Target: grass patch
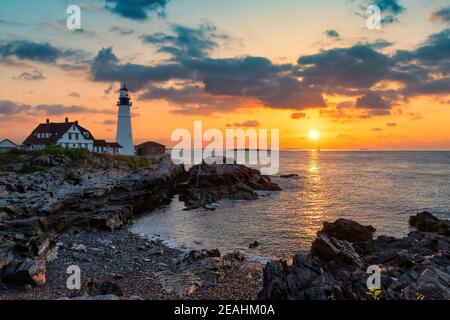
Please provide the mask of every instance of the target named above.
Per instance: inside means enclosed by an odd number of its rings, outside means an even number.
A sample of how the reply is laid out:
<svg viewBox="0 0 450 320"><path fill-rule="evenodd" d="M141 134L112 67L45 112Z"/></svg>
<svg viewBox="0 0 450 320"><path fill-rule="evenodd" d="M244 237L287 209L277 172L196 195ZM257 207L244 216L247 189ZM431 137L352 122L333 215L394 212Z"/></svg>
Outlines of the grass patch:
<svg viewBox="0 0 450 320"><path fill-rule="evenodd" d="M26 174L30 174L41 171L44 171L44 168L39 166L35 166L31 165L32 166L27 166L23 168L22 169L17 171L17 174L23 175Z"/></svg>

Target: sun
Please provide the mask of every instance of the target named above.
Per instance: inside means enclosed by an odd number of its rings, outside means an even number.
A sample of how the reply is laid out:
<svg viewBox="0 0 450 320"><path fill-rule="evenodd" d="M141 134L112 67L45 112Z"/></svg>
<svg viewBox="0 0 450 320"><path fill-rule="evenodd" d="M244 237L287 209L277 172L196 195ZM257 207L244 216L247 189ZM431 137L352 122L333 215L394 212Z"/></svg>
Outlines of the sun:
<svg viewBox="0 0 450 320"><path fill-rule="evenodd" d="M309 133L309 138L313 140L317 140L320 138L320 134L319 131L315 130L311 130Z"/></svg>

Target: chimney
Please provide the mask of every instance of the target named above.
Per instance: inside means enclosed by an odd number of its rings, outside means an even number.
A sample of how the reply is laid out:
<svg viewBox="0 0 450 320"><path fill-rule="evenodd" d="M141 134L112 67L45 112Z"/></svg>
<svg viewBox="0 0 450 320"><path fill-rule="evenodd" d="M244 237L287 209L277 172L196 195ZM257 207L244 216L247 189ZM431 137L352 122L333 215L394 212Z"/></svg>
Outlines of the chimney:
<svg viewBox="0 0 450 320"><path fill-rule="evenodd" d="M69 121L68 117L65 118L65 123L67 124Z"/></svg>
<svg viewBox="0 0 450 320"><path fill-rule="evenodd" d="M78 121L75 121L75 124L78 125Z"/></svg>
<svg viewBox="0 0 450 320"><path fill-rule="evenodd" d="M46 123L49 124L50 123L50 119L46 119Z"/></svg>

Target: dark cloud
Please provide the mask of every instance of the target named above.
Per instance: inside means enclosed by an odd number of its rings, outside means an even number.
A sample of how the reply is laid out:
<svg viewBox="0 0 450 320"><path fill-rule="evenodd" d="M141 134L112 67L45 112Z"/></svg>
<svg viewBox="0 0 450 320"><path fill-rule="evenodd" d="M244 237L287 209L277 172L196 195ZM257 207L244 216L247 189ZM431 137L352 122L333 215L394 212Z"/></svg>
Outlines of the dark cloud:
<svg viewBox="0 0 450 320"><path fill-rule="evenodd" d="M118 59L112 51L112 48L103 48L95 58L91 68L91 73L93 80L110 82L117 81L125 82L134 90L142 89L148 82L162 82L174 79L188 79L191 74L181 65L173 63L154 66L149 66L137 64L120 64Z"/></svg>
<svg viewBox="0 0 450 320"><path fill-rule="evenodd" d="M219 47L218 40L225 40L228 38L226 35L217 33L216 27L209 24L204 24L197 28L191 28L179 25L174 25L172 28L173 34L157 33L149 35L143 35L141 38L144 43L156 45L160 52L168 53L175 57L206 57L214 48Z"/></svg>
<svg viewBox="0 0 450 320"><path fill-rule="evenodd" d="M433 12L430 17L431 20L443 22L450 23L450 6L448 6L439 9Z"/></svg>
<svg viewBox="0 0 450 320"><path fill-rule="evenodd" d="M147 20L149 17L149 13L154 12L160 15L164 14L164 10L169 1L170 0L106 0L107 8L112 12L124 17L135 20Z"/></svg>
<svg viewBox="0 0 450 320"><path fill-rule="evenodd" d="M441 67L448 67L442 71L450 72L450 33L450 29L446 29L438 33L432 35L421 45L414 50L410 51L401 50L393 57L396 61L404 63L411 62L418 62L425 65L433 66L437 65Z"/></svg>
<svg viewBox="0 0 450 320"><path fill-rule="evenodd" d="M390 101L384 97L381 93L377 92L372 92L372 91L358 98L356 102L356 107L370 110L372 114L377 115L382 115L390 113L390 109L392 105Z"/></svg>
<svg viewBox="0 0 450 320"><path fill-rule="evenodd" d="M87 113L94 114L92 113L99 114L113 114L112 110L104 109L95 109L82 106L73 105L69 106L64 105L60 104L41 104L33 108L33 110L39 113L44 113L47 115L59 115L70 114Z"/></svg>
<svg viewBox="0 0 450 320"><path fill-rule="evenodd" d="M330 30L326 30L325 33L328 37L333 38L339 39L340 38L340 34L335 30L331 29Z"/></svg>
<svg viewBox="0 0 450 320"><path fill-rule="evenodd" d="M228 124L225 126L230 127L248 127L246 128L254 127L258 127L260 126L260 122L256 120L246 120L246 121L239 123L240 122L236 122L232 124Z"/></svg>
<svg viewBox="0 0 450 320"><path fill-rule="evenodd" d="M42 80L46 79L44 75L39 71L35 70L31 72L24 72L18 76L13 78L16 80L20 80L35 81Z"/></svg>
<svg viewBox="0 0 450 320"><path fill-rule="evenodd" d="M134 33L134 30L126 28L122 28L117 26L112 26L109 31L120 35L122 36L126 36L131 35Z"/></svg>
<svg viewBox="0 0 450 320"><path fill-rule="evenodd" d="M325 50L318 53L299 57L297 64L275 64L266 57L246 56L227 58L212 58L211 53L227 37L220 34L214 27L205 24L196 29L174 25L171 32L143 36L143 41L170 55L169 60L151 65L122 63L110 47L100 50L91 67L91 75L94 80L108 82L124 81L134 90L140 90L140 100L164 100L178 108L172 112L207 114L217 112L228 112L238 107L260 105L272 108L298 110L327 107L323 95L338 95L347 97L348 101L337 105L338 114L363 110L366 117L390 114L393 107L415 95L438 94L447 94L449 82L447 69L450 65L449 40L449 31L445 30L430 36L426 41L410 51L403 50L388 54L380 50L393 44L382 39L369 43L361 43L348 47ZM388 82L394 82L399 85L397 90L385 89Z"/></svg>
<svg viewBox="0 0 450 320"><path fill-rule="evenodd" d="M298 61L301 68L299 75L303 77L305 82L309 84L322 86L332 88L337 88L341 87L349 89L370 87L380 81L389 77L392 73L392 67L393 63L391 58L377 51L369 45L359 44L349 48L339 48L323 51L317 54L300 57Z"/></svg>
<svg viewBox="0 0 450 320"><path fill-rule="evenodd" d="M391 122L386 124L388 127L396 127L398 124L394 122Z"/></svg>
<svg viewBox="0 0 450 320"><path fill-rule="evenodd" d="M372 128L371 130L375 132L379 132L383 130L380 128Z"/></svg>
<svg viewBox="0 0 450 320"><path fill-rule="evenodd" d="M0 56L5 58L10 57L15 57L21 60L28 60L46 63L54 63L60 57L64 54L61 50L53 46L48 43L37 43L25 40L17 40L19 41L1 42L0 45Z"/></svg>
<svg viewBox="0 0 450 320"><path fill-rule="evenodd" d="M48 43L38 43L26 40L15 40L13 41L0 41L0 62L5 62L9 64L9 60L25 60L47 64L54 64L63 69L76 69L83 68L79 65L74 65L73 63L79 64L83 62L87 55L88 54L81 50L61 49L56 47ZM68 60L72 63L67 63Z"/></svg>
<svg viewBox="0 0 450 320"><path fill-rule="evenodd" d="M68 96L70 97L77 98L81 97L80 96L80 94L76 92L72 92L71 93L70 92Z"/></svg>
<svg viewBox="0 0 450 320"><path fill-rule="evenodd" d="M116 120L104 120L102 123L102 124L107 125L115 125L117 123Z"/></svg>
<svg viewBox="0 0 450 320"><path fill-rule="evenodd" d="M0 100L0 114L3 115L12 115L28 111L31 109L31 105L21 104L7 100Z"/></svg>
<svg viewBox="0 0 450 320"><path fill-rule="evenodd" d="M403 13L407 9L397 0L355 0L360 3L360 9L362 13L359 15L366 17L366 13L367 9L370 5L376 5L380 8L382 16L381 24L390 24L398 22L398 16Z"/></svg>

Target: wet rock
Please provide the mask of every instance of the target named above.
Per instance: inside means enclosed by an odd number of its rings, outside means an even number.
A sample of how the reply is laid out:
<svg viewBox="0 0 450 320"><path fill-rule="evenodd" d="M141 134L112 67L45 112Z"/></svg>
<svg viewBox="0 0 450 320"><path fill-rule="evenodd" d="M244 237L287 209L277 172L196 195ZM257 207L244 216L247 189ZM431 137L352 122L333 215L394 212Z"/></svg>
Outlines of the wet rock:
<svg viewBox="0 0 450 320"><path fill-rule="evenodd" d="M180 200L185 202L187 209L204 208L208 208L209 205L222 199L241 200L252 200L257 199L257 191L276 191L281 190L279 186L271 181L269 177L261 175L259 171L242 165L234 164L204 164L193 166L189 171L189 181L182 189L180 193Z"/></svg>
<svg viewBox="0 0 450 320"><path fill-rule="evenodd" d="M411 226L415 227L418 231L438 233L446 236L450 236L450 221L444 220L440 220L428 212L421 212L416 214L416 216L411 216L409 222Z"/></svg>
<svg viewBox="0 0 450 320"><path fill-rule="evenodd" d="M300 176L297 174L287 174L285 175L280 175L280 177L286 179L297 178Z"/></svg>

